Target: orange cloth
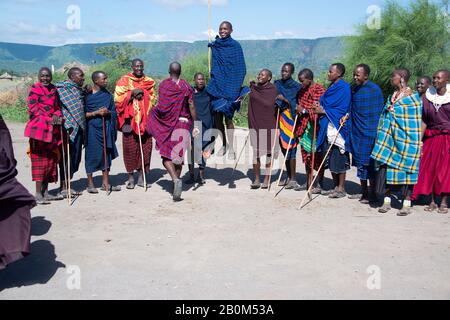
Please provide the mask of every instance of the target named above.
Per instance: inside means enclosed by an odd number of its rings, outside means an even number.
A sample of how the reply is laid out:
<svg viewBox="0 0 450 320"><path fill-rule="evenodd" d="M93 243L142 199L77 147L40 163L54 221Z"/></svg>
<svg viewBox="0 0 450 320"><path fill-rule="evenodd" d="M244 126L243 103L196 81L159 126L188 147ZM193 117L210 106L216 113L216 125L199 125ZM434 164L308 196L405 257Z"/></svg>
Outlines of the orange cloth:
<svg viewBox="0 0 450 320"><path fill-rule="evenodd" d="M135 77L131 72L123 77L117 82L114 97L118 119L118 127L120 131L128 119L131 119L131 123L132 129L135 134L139 133L138 126L139 125L141 135L145 134L145 129L149 113L153 106L156 100L155 92L154 91L155 81L151 78L147 76L140 78ZM132 91L136 89L142 89L144 93L144 99L136 103L131 98Z"/></svg>

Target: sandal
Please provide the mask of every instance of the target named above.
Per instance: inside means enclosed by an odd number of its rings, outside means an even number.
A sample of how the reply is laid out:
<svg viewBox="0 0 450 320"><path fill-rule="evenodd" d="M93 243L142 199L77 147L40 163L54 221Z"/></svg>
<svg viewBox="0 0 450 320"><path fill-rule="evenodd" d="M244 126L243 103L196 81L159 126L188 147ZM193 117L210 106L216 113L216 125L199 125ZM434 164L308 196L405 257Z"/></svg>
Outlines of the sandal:
<svg viewBox="0 0 450 320"><path fill-rule="evenodd" d="M109 190L107 190L110 192L119 192L121 191L121 187L119 186L109 186ZM105 191L107 191L106 189L106 188L103 184L100 190L103 191L107 192Z"/></svg>
<svg viewBox="0 0 450 320"><path fill-rule="evenodd" d="M321 190L321 195L326 196L328 196L334 193L335 192L337 191L334 189L330 189L332 190Z"/></svg>
<svg viewBox="0 0 450 320"><path fill-rule="evenodd" d="M49 205L51 204L50 201L46 200L43 196L38 196L40 197L35 197L36 201L36 204L39 205Z"/></svg>
<svg viewBox="0 0 450 320"><path fill-rule="evenodd" d="M308 189L306 182L305 184L299 185L298 185L293 189L296 191L307 191Z"/></svg>
<svg viewBox="0 0 450 320"><path fill-rule="evenodd" d="M391 209L392 211L392 209L391 205L384 204L378 211L380 213L384 213L382 214L388 213Z"/></svg>
<svg viewBox="0 0 450 320"><path fill-rule="evenodd" d="M126 187L128 190L132 190L135 189L135 183L132 181L127 181L126 186Z"/></svg>
<svg viewBox="0 0 450 320"><path fill-rule="evenodd" d="M64 191L60 191L57 196L59 197L63 197L63 199L67 199L68 197L68 191L66 190L62 190ZM82 195L82 192L78 192L78 191L71 190L71 196L72 198L77 197Z"/></svg>
<svg viewBox="0 0 450 320"><path fill-rule="evenodd" d="M348 198L348 199L353 200L360 200L364 197L363 196L362 194L351 194L353 195L349 195Z"/></svg>
<svg viewBox="0 0 450 320"><path fill-rule="evenodd" d="M48 192L46 192L44 196L45 201L53 202L56 201L60 201L65 200L63 199L65 198L60 195L53 196L53 195L48 194Z"/></svg>
<svg viewBox="0 0 450 320"><path fill-rule="evenodd" d="M285 188L287 190L294 190L299 187L300 187L296 181L292 181L288 183Z"/></svg>
<svg viewBox="0 0 450 320"><path fill-rule="evenodd" d="M261 189L265 190L269 189L269 185L265 183L264 182L261 186Z"/></svg>
<svg viewBox="0 0 450 320"><path fill-rule="evenodd" d="M430 204L430 205L425 207L424 210L425 212L429 212L430 213L435 211L439 209L439 207L435 204Z"/></svg>
<svg viewBox="0 0 450 320"><path fill-rule="evenodd" d="M411 208L409 207L403 207L397 214L397 216L401 216L402 217L410 215L412 212L411 213Z"/></svg>
<svg viewBox="0 0 450 320"><path fill-rule="evenodd" d="M254 183L252 184L251 184L250 188L253 190L257 190L261 188L261 183Z"/></svg>
<svg viewBox="0 0 450 320"><path fill-rule="evenodd" d="M88 187L87 190L88 193L91 194L97 194L100 192L94 187Z"/></svg>
<svg viewBox="0 0 450 320"><path fill-rule="evenodd" d="M439 214L448 214L448 207L446 206L441 206L438 211Z"/></svg>
<svg viewBox="0 0 450 320"><path fill-rule="evenodd" d="M341 192L337 191L329 195L329 198L332 199L338 199L345 198L347 196L346 192Z"/></svg>
<svg viewBox="0 0 450 320"><path fill-rule="evenodd" d="M320 195L322 192L323 191L322 188L318 187L314 188L311 192L311 194L316 195Z"/></svg>

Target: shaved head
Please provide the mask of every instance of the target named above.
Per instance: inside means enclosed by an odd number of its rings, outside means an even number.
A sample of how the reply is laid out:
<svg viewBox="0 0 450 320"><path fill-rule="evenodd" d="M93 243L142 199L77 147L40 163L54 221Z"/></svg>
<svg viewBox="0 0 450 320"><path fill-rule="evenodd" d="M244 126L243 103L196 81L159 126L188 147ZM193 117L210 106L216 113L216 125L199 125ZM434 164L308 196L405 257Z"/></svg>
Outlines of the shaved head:
<svg viewBox="0 0 450 320"><path fill-rule="evenodd" d="M445 79L448 81L450 80L450 71L446 69L444 69L437 71L436 74L441 73L443 74Z"/></svg>
<svg viewBox="0 0 450 320"><path fill-rule="evenodd" d="M172 75L180 76L181 74L181 70L182 68L180 63L178 62L172 62L169 67L169 74Z"/></svg>

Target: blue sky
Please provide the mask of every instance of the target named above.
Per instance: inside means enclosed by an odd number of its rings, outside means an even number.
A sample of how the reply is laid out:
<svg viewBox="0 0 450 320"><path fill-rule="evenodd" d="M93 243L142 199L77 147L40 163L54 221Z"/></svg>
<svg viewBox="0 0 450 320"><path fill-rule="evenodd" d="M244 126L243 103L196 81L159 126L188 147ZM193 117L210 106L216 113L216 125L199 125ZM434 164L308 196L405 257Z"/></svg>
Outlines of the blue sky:
<svg viewBox="0 0 450 320"><path fill-rule="evenodd" d="M207 0L30 0L0 0L0 42L26 43L48 45L61 45L71 43L91 43L117 41L167 41L178 40L185 41L206 40L208 27ZM235 28L234 38L241 39L304 38L309 39L327 36L349 35L353 33L355 25L366 22L368 6L374 5L383 6L385 0L316 0L312 1L296 0L211 0L214 4L212 10L213 29L217 30L219 22L225 19L231 21ZM71 5L80 12L79 29L76 11L67 12ZM399 4L408 4L410 0L398 0ZM67 27L68 19L71 27Z"/></svg>

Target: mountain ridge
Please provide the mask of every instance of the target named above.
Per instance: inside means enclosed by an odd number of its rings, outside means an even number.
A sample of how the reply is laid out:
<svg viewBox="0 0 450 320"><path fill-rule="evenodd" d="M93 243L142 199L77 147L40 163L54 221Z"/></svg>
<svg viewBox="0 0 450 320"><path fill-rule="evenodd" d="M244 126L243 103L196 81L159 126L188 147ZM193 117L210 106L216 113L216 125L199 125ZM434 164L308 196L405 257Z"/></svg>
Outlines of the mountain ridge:
<svg viewBox="0 0 450 320"><path fill-rule="evenodd" d="M277 71L283 63L289 61L300 67L308 67L317 72L325 71L330 63L343 56L345 49L345 37L327 37L315 39L284 39L262 40L240 40L245 54L249 72L256 72L262 68L268 68ZM83 64L91 65L106 62L105 58L96 54L96 48L116 44L121 44L126 42L89 43L83 44L71 44L60 46L53 46L22 44L18 43L0 42L0 69L10 70L16 73L35 73L40 67L54 65L57 70L68 62L77 61ZM146 62L147 72L156 76L165 75L167 71L167 65L174 60L182 61L187 56L202 54L207 52L207 41L184 42L180 41L169 41L167 42L129 42L132 46L146 50L140 57Z"/></svg>

